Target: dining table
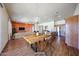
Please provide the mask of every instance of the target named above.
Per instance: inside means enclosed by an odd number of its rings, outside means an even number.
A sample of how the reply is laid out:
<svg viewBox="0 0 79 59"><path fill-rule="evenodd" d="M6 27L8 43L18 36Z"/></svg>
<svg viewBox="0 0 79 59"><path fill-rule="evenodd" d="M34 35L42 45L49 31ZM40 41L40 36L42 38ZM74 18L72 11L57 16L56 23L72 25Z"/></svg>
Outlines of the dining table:
<svg viewBox="0 0 79 59"><path fill-rule="evenodd" d="M31 47L31 49L32 47L34 51L37 52L37 47L36 46L37 42L45 40L48 36L49 38L49 35L44 34L38 35L33 35L35 34L31 35L22 37L26 40L24 41L27 41L27 44L28 42Z"/></svg>

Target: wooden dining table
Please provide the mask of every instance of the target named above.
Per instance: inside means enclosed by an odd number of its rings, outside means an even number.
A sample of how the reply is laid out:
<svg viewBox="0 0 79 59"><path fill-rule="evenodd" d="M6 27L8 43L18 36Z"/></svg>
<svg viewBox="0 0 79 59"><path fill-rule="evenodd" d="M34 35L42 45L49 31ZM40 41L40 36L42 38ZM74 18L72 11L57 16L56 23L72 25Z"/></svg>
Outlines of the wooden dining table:
<svg viewBox="0 0 79 59"><path fill-rule="evenodd" d="M36 36L38 35L31 35L22 37L30 44L32 48L34 48L35 51L37 51L37 48L33 45L36 43L40 41L42 41L46 39L49 35L42 34L40 35Z"/></svg>
<svg viewBox="0 0 79 59"><path fill-rule="evenodd" d="M42 34L44 35L40 35L36 36L38 35L34 35L24 36L23 38L30 44L32 44L36 42L41 41L48 37L48 35Z"/></svg>

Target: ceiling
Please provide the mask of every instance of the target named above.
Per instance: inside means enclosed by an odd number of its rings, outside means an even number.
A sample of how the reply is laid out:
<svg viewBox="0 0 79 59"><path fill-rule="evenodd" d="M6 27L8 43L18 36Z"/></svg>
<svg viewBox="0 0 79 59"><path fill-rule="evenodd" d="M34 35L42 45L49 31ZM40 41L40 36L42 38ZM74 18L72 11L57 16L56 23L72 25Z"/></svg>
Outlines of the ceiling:
<svg viewBox="0 0 79 59"><path fill-rule="evenodd" d="M5 3L6 8L10 17L12 18L10 19L20 22L32 22L36 19L39 19L40 24L41 23L45 22L49 22L55 19L56 20L64 19L66 17L73 15L73 14L76 8L77 4L78 3ZM57 15L56 12L58 12L58 14L59 18L55 17Z"/></svg>

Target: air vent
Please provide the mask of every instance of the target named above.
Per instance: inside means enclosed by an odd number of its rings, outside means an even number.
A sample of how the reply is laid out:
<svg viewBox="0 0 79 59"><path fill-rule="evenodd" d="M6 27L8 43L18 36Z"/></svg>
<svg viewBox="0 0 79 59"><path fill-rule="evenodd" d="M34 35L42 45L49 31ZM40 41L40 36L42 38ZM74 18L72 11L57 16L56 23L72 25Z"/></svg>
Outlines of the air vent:
<svg viewBox="0 0 79 59"><path fill-rule="evenodd" d="M1 4L0 2L0 7L3 8L2 2Z"/></svg>

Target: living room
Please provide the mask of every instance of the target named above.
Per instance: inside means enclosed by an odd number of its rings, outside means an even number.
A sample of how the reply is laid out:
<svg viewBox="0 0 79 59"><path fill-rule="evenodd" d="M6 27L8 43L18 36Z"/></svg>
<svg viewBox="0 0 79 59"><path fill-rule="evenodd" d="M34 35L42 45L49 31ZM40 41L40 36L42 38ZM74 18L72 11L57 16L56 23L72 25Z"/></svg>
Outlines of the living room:
<svg viewBox="0 0 79 59"><path fill-rule="evenodd" d="M40 55L38 56L42 55L43 57L43 55L48 56L56 56L54 55L61 56L59 55L63 56L64 54L64 56L79 55L79 29L78 31L79 25L78 27L79 22L78 18L79 13L78 9L79 11L79 4L77 3L0 3L0 19L1 17L0 22L0 51L1 55L6 56L4 55L9 56L24 56L22 55L27 56L27 55L31 56L29 55L35 56ZM26 49L26 53L25 51ZM63 51L65 52L62 52Z"/></svg>

